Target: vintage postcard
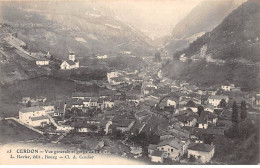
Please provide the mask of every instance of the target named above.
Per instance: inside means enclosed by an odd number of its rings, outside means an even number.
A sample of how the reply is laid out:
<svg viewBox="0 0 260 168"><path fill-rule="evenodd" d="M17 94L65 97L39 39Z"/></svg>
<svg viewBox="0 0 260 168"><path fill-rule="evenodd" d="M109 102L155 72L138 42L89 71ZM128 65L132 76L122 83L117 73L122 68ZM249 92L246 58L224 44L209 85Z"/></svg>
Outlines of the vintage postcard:
<svg viewBox="0 0 260 168"><path fill-rule="evenodd" d="M7 0L0 2L0 165L205 165L259 165L260 63L260 0Z"/></svg>

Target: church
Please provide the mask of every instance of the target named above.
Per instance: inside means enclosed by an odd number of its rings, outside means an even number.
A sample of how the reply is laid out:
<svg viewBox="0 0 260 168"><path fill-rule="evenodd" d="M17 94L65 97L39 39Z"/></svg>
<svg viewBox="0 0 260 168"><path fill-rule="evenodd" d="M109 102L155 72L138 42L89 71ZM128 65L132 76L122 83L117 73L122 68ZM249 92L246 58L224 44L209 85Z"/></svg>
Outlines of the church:
<svg viewBox="0 0 260 168"><path fill-rule="evenodd" d="M71 53L69 55L69 60L63 61L61 65L60 64L60 69L64 70L75 69L79 68L79 61L75 59L75 54Z"/></svg>

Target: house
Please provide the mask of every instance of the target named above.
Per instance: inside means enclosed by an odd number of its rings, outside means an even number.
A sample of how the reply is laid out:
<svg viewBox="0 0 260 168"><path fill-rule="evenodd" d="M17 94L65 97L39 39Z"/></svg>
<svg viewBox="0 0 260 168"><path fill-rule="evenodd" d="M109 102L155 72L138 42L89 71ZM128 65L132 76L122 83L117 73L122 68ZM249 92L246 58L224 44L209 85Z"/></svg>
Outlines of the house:
<svg viewBox="0 0 260 168"><path fill-rule="evenodd" d="M161 151L165 152L164 158L169 158L173 160L179 160L182 155L184 154L187 149L185 146L185 143L180 140L176 138L173 137L162 141L157 145L156 144L156 149L159 151Z"/></svg>
<svg viewBox="0 0 260 168"><path fill-rule="evenodd" d="M140 121L144 121L142 120L149 118L151 115L151 113L146 111L147 110L145 110L135 113L135 118Z"/></svg>
<svg viewBox="0 0 260 168"><path fill-rule="evenodd" d="M168 98L166 102L166 106L174 106L176 109L177 104L177 100L173 98Z"/></svg>
<svg viewBox="0 0 260 168"><path fill-rule="evenodd" d="M104 101L104 108L112 108L116 105L115 104L114 100L108 99L110 98L105 98Z"/></svg>
<svg viewBox="0 0 260 168"><path fill-rule="evenodd" d="M130 147L131 151L129 152L135 156L133 157L138 157L142 156L142 148L140 147Z"/></svg>
<svg viewBox="0 0 260 168"><path fill-rule="evenodd" d="M66 60L68 61L63 61L61 65L60 64L60 69L65 70L74 69L79 68L79 62L77 61L74 62L70 60Z"/></svg>
<svg viewBox="0 0 260 168"><path fill-rule="evenodd" d="M126 145L121 142L117 141L119 142L116 142L112 145L114 146L104 146L104 149L108 149L106 150L110 152L109 153L117 155L124 156L128 153L129 154L131 150L129 146Z"/></svg>
<svg viewBox="0 0 260 168"><path fill-rule="evenodd" d="M75 130L77 130L77 132L83 133L92 132L89 128L83 127L79 127Z"/></svg>
<svg viewBox="0 0 260 168"><path fill-rule="evenodd" d="M157 150L157 145L155 144L149 144L147 150L148 148L148 156L150 156L151 155L153 151Z"/></svg>
<svg viewBox="0 0 260 168"><path fill-rule="evenodd" d="M46 102L47 98L42 96L38 97L37 97L34 99L38 102L39 102L43 103Z"/></svg>
<svg viewBox="0 0 260 168"><path fill-rule="evenodd" d="M112 85L120 85L125 83L124 78L121 76L118 77L110 78L110 82L108 82Z"/></svg>
<svg viewBox="0 0 260 168"><path fill-rule="evenodd" d="M75 55L72 53L70 53L69 56L69 60L63 61L60 66L60 69L65 70L74 69L79 68L79 61L75 59Z"/></svg>
<svg viewBox="0 0 260 168"><path fill-rule="evenodd" d="M35 117L31 117L29 121L29 124L27 124L34 127L43 126L50 124L50 121L48 117L46 116L39 116Z"/></svg>
<svg viewBox="0 0 260 168"><path fill-rule="evenodd" d="M216 95L217 91L215 90L208 90L208 94L211 95Z"/></svg>
<svg viewBox="0 0 260 168"><path fill-rule="evenodd" d="M40 107L44 108L45 112L48 114L53 113L55 110L54 105L47 105L47 104Z"/></svg>
<svg viewBox="0 0 260 168"><path fill-rule="evenodd" d="M23 97L22 99L22 103L25 104L26 104L32 99L29 97Z"/></svg>
<svg viewBox="0 0 260 168"><path fill-rule="evenodd" d="M83 100L79 99L81 100L75 100L75 98L72 102L72 108L76 108L81 109L84 107Z"/></svg>
<svg viewBox="0 0 260 168"><path fill-rule="evenodd" d="M179 103L179 105L185 105L189 102L188 101L187 99L183 99L185 100L180 100Z"/></svg>
<svg viewBox="0 0 260 168"><path fill-rule="evenodd" d="M95 108L99 107L98 106L98 99L100 99L96 97L92 97L90 101L90 107Z"/></svg>
<svg viewBox="0 0 260 168"><path fill-rule="evenodd" d="M181 122L181 126L195 127L197 122L197 117L194 115L182 115L175 117Z"/></svg>
<svg viewBox="0 0 260 168"><path fill-rule="evenodd" d="M199 117L197 122L198 126L198 128L208 129L206 128L208 128L208 124L206 120L203 118Z"/></svg>
<svg viewBox="0 0 260 168"><path fill-rule="evenodd" d="M229 97L224 95L213 95L209 97L208 100L209 104L213 105L215 108L219 105L222 99L224 99L227 103L229 101Z"/></svg>
<svg viewBox="0 0 260 168"><path fill-rule="evenodd" d="M153 88L155 87L147 87L142 90L143 95L145 95L153 93L155 89Z"/></svg>
<svg viewBox="0 0 260 168"><path fill-rule="evenodd" d="M207 90L205 89L198 89L197 93L200 95L206 95L207 94Z"/></svg>
<svg viewBox="0 0 260 168"><path fill-rule="evenodd" d="M109 57L107 55L103 55L102 57L102 55L98 55L97 58L97 59L102 60L103 59L107 59Z"/></svg>
<svg viewBox="0 0 260 168"><path fill-rule="evenodd" d="M235 88L234 84L229 84L231 85L221 85L221 89L224 91L230 91Z"/></svg>
<svg viewBox="0 0 260 168"><path fill-rule="evenodd" d="M107 79L110 84L112 80L110 79L112 78L119 77L119 72L115 71L114 71L107 73Z"/></svg>
<svg viewBox="0 0 260 168"><path fill-rule="evenodd" d="M198 112L198 108L196 104L196 107L188 107L190 106L184 107L184 110L190 110L195 113Z"/></svg>
<svg viewBox="0 0 260 168"><path fill-rule="evenodd" d="M169 129L169 132L170 130L172 134L175 134L181 137L188 138L190 137L190 133L186 130L176 125L170 125L168 129Z"/></svg>
<svg viewBox="0 0 260 168"><path fill-rule="evenodd" d="M159 102L155 100L146 100L145 102L144 100L144 105L151 108L155 108L158 104Z"/></svg>
<svg viewBox="0 0 260 168"><path fill-rule="evenodd" d="M193 156L197 159L196 160L202 163L206 163L210 162L210 161L213 156L215 151L215 147L212 145L202 143L198 143L194 145L193 145L188 148L188 158L191 158L189 157Z"/></svg>
<svg viewBox="0 0 260 168"><path fill-rule="evenodd" d="M99 95L93 92L73 92L71 97L74 98L78 99L82 99L83 100L85 98L90 98L98 96Z"/></svg>
<svg viewBox="0 0 260 168"><path fill-rule="evenodd" d="M49 60L44 58L43 58L36 60L36 65L41 66L49 65Z"/></svg>
<svg viewBox="0 0 260 168"><path fill-rule="evenodd" d="M123 51L122 54L129 55L131 54L131 51Z"/></svg>
<svg viewBox="0 0 260 168"><path fill-rule="evenodd" d="M161 163L163 163L164 159L165 152L163 151L153 150L155 151L151 152L151 154L149 156L152 162Z"/></svg>
<svg viewBox="0 0 260 168"><path fill-rule="evenodd" d="M44 124L49 124L49 119L50 118L46 117L46 113L44 108L40 107L36 106L38 107L30 107L24 108L19 110L19 120L24 123L28 125L35 126L42 126Z"/></svg>
<svg viewBox="0 0 260 168"><path fill-rule="evenodd" d="M135 95L126 95L126 101L129 102L134 102L137 106L139 104L140 100L139 96Z"/></svg>
<svg viewBox="0 0 260 168"><path fill-rule="evenodd" d="M162 141L166 139L168 139L172 137L174 137L174 136L170 134L172 133L166 130L158 129L157 129L154 135L159 136L160 141Z"/></svg>
<svg viewBox="0 0 260 168"><path fill-rule="evenodd" d="M121 131L122 132L126 132L130 131L130 130L134 124L135 122L135 120L127 119L123 119L119 121L116 125L116 129Z"/></svg>
<svg viewBox="0 0 260 168"><path fill-rule="evenodd" d="M209 97L209 95L201 95L201 103L202 105L206 105Z"/></svg>
<svg viewBox="0 0 260 168"><path fill-rule="evenodd" d="M206 121L206 122L210 124L214 124L215 125L217 121L218 118L217 115L211 112L206 111L202 111L199 117L200 118L201 118Z"/></svg>
<svg viewBox="0 0 260 168"><path fill-rule="evenodd" d="M187 57L185 57L185 54L182 54L179 58L180 61L185 62L187 61Z"/></svg>
<svg viewBox="0 0 260 168"><path fill-rule="evenodd" d="M208 111L212 113L214 112L214 106L211 104L209 104L205 106L204 109L206 111Z"/></svg>

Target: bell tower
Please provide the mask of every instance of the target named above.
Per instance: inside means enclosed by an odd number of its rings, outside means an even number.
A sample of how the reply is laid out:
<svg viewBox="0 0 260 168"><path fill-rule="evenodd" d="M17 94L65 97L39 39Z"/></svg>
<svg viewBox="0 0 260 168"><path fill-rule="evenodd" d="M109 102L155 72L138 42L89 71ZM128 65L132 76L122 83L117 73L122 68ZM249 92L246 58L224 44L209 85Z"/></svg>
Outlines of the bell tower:
<svg viewBox="0 0 260 168"><path fill-rule="evenodd" d="M75 59L75 54L71 52L69 55L69 60L73 61L74 63Z"/></svg>

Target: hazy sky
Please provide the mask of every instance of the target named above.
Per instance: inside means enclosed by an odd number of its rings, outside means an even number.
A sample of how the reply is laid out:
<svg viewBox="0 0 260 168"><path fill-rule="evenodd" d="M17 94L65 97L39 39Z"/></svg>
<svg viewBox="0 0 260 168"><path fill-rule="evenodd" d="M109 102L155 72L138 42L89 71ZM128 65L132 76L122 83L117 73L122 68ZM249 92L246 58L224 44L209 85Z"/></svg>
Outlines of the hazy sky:
<svg viewBox="0 0 260 168"><path fill-rule="evenodd" d="M170 35L175 25L189 13L198 3L203 0L113 0L111 1L105 1L107 6L109 6L111 10L113 10L118 17L122 20L127 23L134 26L145 33L149 36L153 38L154 37L161 37L166 35Z"/></svg>

